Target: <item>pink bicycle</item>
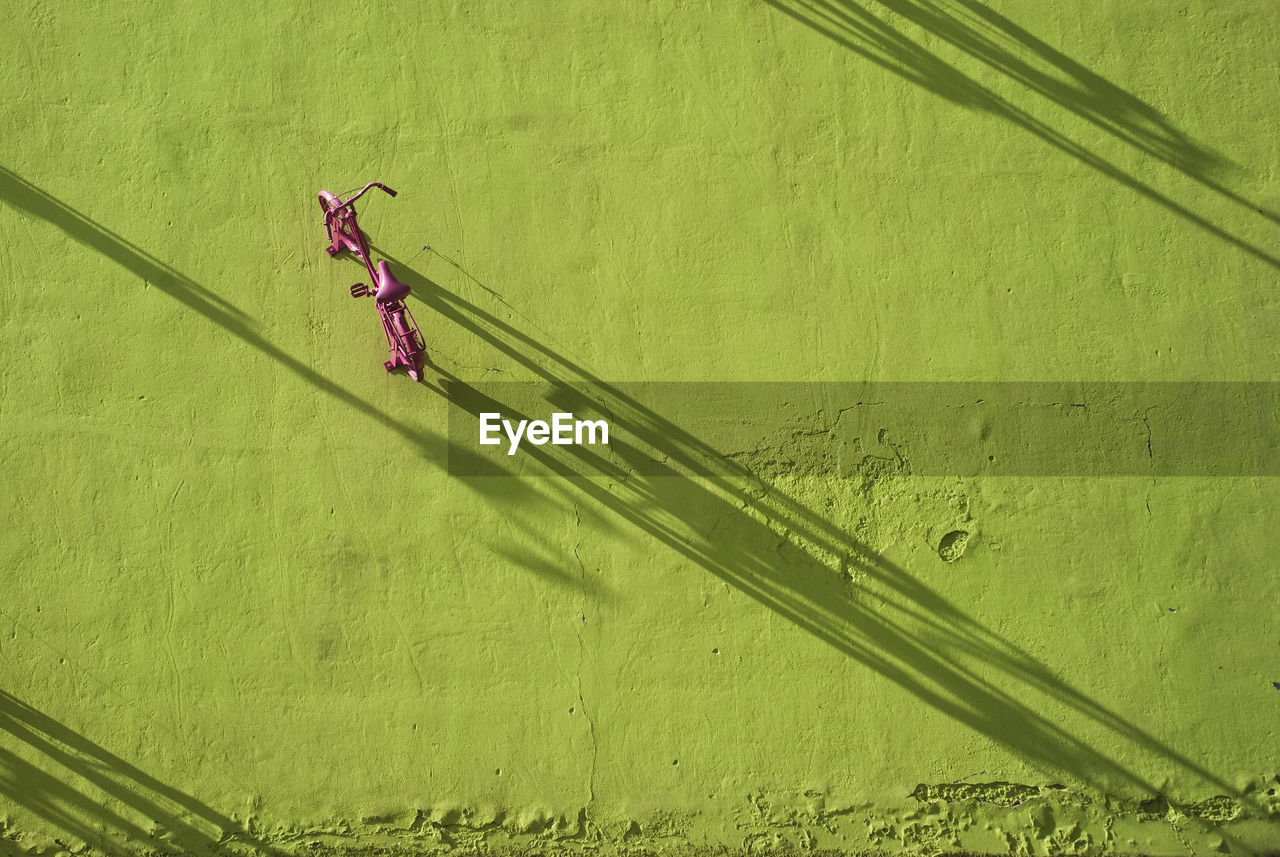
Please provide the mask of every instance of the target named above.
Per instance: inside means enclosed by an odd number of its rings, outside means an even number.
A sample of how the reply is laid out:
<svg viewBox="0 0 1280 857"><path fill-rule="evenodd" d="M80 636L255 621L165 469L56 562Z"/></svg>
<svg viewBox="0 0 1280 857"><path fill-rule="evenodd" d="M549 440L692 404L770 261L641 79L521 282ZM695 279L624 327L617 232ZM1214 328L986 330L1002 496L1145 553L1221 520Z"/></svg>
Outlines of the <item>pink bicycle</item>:
<svg viewBox="0 0 1280 857"><path fill-rule="evenodd" d="M363 263L372 282L372 286L360 282L350 286L350 292L353 298L373 296L390 350L390 359L384 362L387 372L403 365L412 381L422 380L425 341L413 317L403 300L412 292L409 286L395 278L385 260L381 260L374 266L367 240L357 223L354 203L372 188L377 187L394 198L396 192L383 184L375 182L369 184L345 200L326 190L319 191L319 201L324 213L324 223L330 242L326 249L331 257L344 250L349 251Z"/></svg>

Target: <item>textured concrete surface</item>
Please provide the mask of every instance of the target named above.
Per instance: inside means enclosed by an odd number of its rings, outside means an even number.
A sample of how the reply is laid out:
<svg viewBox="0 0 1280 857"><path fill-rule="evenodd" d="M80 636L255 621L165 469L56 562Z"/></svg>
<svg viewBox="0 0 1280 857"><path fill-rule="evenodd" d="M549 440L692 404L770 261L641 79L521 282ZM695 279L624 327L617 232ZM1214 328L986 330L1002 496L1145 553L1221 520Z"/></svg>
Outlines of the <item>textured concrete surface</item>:
<svg viewBox="0 0 1280 857"><path fill-rule="evenodd" d="M1031 0L720 0L708 2L90 4L5 0L0 190L0 492L8 521L0 534L0 851L13 852L428 850L677 851L699 848L998 853L1275 853L1280 850L1280 626L1275 622L1277 481L1258 477L965 478L911 474L912 437L876 437L881 453L842 473L758 465L750 477L463 480L446 469L447 385L488 381L1277 381L1280 15L1273 0L1109 0L1086 6ZM424 386L385 373L374 309L346 296L357 266L326 257L315 192L374 180L401 191L362 206L362 224L415 288L414 309L438 369ZM709 452L656 413L628 414L677 459Z"/></svg>

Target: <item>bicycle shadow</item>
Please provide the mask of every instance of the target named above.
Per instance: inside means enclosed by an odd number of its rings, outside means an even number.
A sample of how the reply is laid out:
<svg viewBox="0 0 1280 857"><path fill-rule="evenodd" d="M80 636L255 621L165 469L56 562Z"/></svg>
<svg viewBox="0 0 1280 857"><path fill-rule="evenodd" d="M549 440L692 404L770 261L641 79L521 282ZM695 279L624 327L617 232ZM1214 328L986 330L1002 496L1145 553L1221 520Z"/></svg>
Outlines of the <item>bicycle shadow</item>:
<svg viewBox="0 0 1280 857"><path fill-rule="evenodd" d="M0 691L0 733L5 733L39 755L40 765L0 746L0 796L34 814L59 831L74 837L102 853L123 856L135 853L123 843L131 841L169 855L226 853L226 846L234 844L262 855L276 855L277 851L238 822L185 793L159 781L84 736L58 722L5 691ZM105 801L92 796L91 789L107 796ZM113 801L120 809L106 805Z"/></svg>
<svg viewBox="0 0 1280 857"><path fill-rule="evenodd" d="M976 0L875 0L880 6L919 27L1051 103L1101 129L1132 148L1163 163L1219 195L1275 223L1280 223L1280 213L1269 211L1223 184L1215 175L1233 166L1228 159L1179 130L1158 110L1075 61ZM865 59L951 102L1002 118L1187 221L1272 266L1280 268L1280 257L1216 224L1109 161L1085 145L1019 107L910 38L904 32L853 0L763 0L766 4Z"/></svg>
<svg viewBox="0 0 1280 857"><path fill-rule="evenodd" d="M415 446L426 459L442 461L444 442L427 431L408 424L326 377L272 343L254 330L247 315L220 296L131 243L111 230L8 169L0 165L0 201L12 208L55 226L79 243L99 253L279 364L317 390L373 419Z"/></svg>
<svg viewBox="0 0 1280 857"><path fill-rule="evenodd" d="M550 480L569 504L589 500L618 520L649 535L724 582L913 695L918 701L960 722L1052 776L1064 775L1103 792L1158 794L1161 786L1138 773L1133 765L1109 757L1059 722L1064 714L1126 751L1126 755L1194 778L1202 787L1238 795L1230 784L1079 691L1021 649L981 625L916 578L845 533L837 525L751 473L617 389L500 319L391 257L395 269L423 303L554 388L556 409L608 413L618 441L611 438L608 457L583 446L529 447L526 453L560 479ZM431 389L471 416L493 411L516 420L528 416L436 365L443 381ZM657 452L670 463L670 474L697 478L640 477L627 463L651 458L649 453L628 443L627 435Z"/></svg>

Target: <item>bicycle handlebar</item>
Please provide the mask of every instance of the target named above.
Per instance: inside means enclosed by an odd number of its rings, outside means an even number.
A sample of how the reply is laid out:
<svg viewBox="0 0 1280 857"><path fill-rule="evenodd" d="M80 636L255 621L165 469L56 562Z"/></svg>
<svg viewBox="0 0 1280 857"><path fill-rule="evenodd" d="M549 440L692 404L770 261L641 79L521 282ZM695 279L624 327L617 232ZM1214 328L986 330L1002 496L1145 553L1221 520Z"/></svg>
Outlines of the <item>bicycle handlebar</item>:
<svg viewBox="0 0 1280 857"><path fill-rule="evenodd" d="M373 182L368 184L353 196L340 204L337 208L344 208L351 205L364 194L372 188L377 187L393 197L397 196L397 192L389 187L379 182Z"/></svg>

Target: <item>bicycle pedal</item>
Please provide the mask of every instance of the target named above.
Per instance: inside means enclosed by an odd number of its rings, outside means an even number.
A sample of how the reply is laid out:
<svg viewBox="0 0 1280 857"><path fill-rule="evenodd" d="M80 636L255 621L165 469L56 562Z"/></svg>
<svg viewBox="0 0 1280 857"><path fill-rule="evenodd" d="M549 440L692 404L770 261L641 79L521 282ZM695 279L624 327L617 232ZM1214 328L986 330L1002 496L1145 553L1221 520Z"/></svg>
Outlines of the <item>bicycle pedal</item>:
<svg viewBox="0 0 1280 857"><path fill-rule="evenodd" d="M368 285L361 283L356 283L351 286L349 290L352 297L355 298L359 298L364 297L371 293Z"/></svg>

